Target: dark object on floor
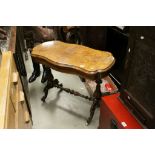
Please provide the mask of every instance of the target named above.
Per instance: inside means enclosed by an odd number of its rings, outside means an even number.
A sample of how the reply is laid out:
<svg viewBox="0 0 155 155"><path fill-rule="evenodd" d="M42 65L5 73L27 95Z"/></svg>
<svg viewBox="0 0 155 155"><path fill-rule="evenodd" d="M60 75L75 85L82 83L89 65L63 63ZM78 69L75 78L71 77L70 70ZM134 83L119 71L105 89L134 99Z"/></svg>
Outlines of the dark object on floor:
<svg viewBox="0 0 155 155"><path fill-rule="evenodd" d="M29 83L31 83L35 81L37 77L41 76L40 75L40 72L37 72L35 69L29 79Z"/></svg>
<svg viewBox="0 0 155 155"><path fill-rule="evenodd" d="M29 79L29 83L31 83L35 81L37 77L41 76L40 75L40 64L33 61L32 65L33 63L34 72L33 70L32 74ZM44 65L43 66L43 73L42 77L41 82L44 83L47 81L47 72L51 72L50 68L49 68Z"/></svg>

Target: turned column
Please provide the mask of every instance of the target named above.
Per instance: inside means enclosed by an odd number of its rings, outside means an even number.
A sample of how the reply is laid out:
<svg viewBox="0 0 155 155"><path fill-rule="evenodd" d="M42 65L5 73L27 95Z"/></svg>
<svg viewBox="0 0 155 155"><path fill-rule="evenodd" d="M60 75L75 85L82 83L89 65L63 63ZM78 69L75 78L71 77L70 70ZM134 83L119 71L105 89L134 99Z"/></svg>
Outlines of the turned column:
<svg viewBox="0 0 155 155"><path fill-rule="evenodd" d="M92 118L93 118L96 107L99 106L101 97L102 96L101 89L101 85L102 81L100 77L101 76L98 76L96 82L96 88L93 94L93 101L92 105L90 109L90 115L88 119L87 120L86 126L87 125L89 125L92 120Z"/></svg>

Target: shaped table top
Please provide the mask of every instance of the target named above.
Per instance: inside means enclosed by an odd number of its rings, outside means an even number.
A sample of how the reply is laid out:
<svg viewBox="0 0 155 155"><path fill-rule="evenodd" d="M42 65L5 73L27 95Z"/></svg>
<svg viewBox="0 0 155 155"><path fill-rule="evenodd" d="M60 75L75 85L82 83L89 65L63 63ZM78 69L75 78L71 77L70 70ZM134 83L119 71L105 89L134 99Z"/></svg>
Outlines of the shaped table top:
<svg viewBox="0 0 155 155"><path fill-rule="evenodd" d="M47 65L47 66L59 71L72 74L78 74L78 75L92 79L96 79L97 74L100 73L100 75L102 75L106 72L112 67L115 62L115 60L112 54L108 52L97 50L81 45L65 43L60 41L48 41L34 47L32 51L32 55L33 59L39 62L39 63Z"/></svg>

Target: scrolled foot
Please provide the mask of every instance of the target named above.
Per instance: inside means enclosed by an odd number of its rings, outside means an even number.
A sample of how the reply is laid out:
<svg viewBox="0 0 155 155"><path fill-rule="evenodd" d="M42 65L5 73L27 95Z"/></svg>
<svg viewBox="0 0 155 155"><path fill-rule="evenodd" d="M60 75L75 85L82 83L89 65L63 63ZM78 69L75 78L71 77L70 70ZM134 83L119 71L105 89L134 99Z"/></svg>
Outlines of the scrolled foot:
<svg viewBox="0 0 155 155"><path fill-rule="evenodd" d="M86 122L86 126L87 126L91 123L92 119L93 118L89 117Z"/></svg>

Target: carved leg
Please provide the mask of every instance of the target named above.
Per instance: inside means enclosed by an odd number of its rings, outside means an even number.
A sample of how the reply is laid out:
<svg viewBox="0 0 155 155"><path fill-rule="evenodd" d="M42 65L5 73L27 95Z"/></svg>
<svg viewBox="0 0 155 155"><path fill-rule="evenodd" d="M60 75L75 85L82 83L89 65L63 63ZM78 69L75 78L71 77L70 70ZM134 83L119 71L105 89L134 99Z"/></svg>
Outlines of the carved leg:
<svg viewBox="0 0 155 155"><path fill-rule="evenodd" d="M45 98L46 100L48 94L48 90L51 88L53 88L53 85L54 77L51 71L48 71L47 74L47 84L44 89L44 93L45 93L43 97L40 99L44 102L45 102Z"/></svg>
<svg viewBox="0 0 155 155"><path fill-rule="evenodd" d="M41 99L44 103L46 98L47 98L48 92L49 89L53 88L53 86L52 82L48 82L44 89L44 93L45 93L43 97Z"/></svg>
<svg viewBox="0 0 155 155"><path fill-rule="evenodd" d="M57 86L62 87L63 85L58 83L60 82L56 79L54 79L54 77L51 71L47 72L47 84L44 89L44 93L45 93L43 97L41 99L44 103L46 98L47 98L49 89L53 88L54 87L59 87Z"/></svg>
<svg viewBox="0 0 155 155"><path fill-rule="evenodd" d="M93 98L93 103L90 109L90 115L88 119L87 120L86 126L87 125L89 125L92 120L92 118L93 118L96 107L100 104L100 100L102 95L100 85L102 82L101 78L100 80L99 78L97 81L96 79L97 86L96 84L96 89L93 95L94 99Z"/></svg>

